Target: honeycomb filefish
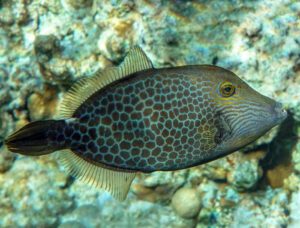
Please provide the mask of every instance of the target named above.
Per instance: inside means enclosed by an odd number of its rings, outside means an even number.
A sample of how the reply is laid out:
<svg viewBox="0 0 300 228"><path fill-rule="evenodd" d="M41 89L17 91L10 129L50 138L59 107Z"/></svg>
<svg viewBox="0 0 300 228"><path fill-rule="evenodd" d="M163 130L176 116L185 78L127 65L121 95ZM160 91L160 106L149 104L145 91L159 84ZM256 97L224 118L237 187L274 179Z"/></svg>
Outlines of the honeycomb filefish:
<svg viewBox="0 0 300 228"><path fill-rule="evenodd" d="M108 191L119 200L125 199L132 181L137 172L169 171L187 168L211 161L233 152L250 143L284 120L287 115L279 103L256 92L232 72L216 66L202 65L175 67L159 69L155 69L151 62L140 48L134 48L129 53L122 64L118 67L113 67L97 73L92 77L88 77L77 82L65 96L61 106L59 117L54 120L43 120L30 123L8 137L5 143L10 151L26 155L40 155L47 154L57 151L58 157L72 175Z"/></svg>

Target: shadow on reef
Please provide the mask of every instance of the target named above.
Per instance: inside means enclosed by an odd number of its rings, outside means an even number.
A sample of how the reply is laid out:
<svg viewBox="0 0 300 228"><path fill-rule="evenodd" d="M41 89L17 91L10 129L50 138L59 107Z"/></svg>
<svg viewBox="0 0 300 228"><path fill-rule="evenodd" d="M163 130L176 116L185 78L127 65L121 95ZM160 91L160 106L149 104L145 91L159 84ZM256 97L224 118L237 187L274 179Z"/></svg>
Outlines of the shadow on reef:
<svg viewBox="0 0 300 228"><path fill-rule="evenodd" d="M261 160L261 165L263 169L271 169L280 164L290 165L291 164L292 152L297 143L298 139L299 141L297 134L295 126L296 126L296 122L293 116L289 111L287 119L281 124L279 130L277 134L270 144L266 145L267 147L267 153L263 160Z"/></svg>
<svg viewBox="0 0 300 228"><path fill-rule="evenodd" d="M299 139L297 135L296 129L297 123L294 118L292 113L288 111L288 116L286 120L280 125L278 132L274 139L268 144L261 145L258 149L263 150L267 152L264 158L260 162L260 166L264 169L264 174L259 184L259 187L263 188L270 184L267 174L271 171L277 169L281 169L280 173L281 172L285 172L282 177L279 173L277 178L282 179L278 182L281 182L281 184L275 184L275 186L271 184L272 187L281 187L283 183L284 178L288 176L293 171L292 162L292 153Z"/></svg>

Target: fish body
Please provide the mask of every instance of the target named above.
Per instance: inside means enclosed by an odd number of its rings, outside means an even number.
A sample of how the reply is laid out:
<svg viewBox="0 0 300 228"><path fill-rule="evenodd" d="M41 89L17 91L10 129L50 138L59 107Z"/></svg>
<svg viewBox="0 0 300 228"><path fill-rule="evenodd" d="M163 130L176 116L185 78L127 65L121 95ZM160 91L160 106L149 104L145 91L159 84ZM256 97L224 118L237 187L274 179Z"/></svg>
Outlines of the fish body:
<svg viewBox="0 0 300 228"><path fill-rule="evenodd" d="M201 65L155 69L141 49L137 48L132 51L119 68L113 68L105 71L101 74L77 83L66 96L59 119L33 122L16 132L5 141L11 151L29 155L39 155L46 154L59 150L65 150L59 152L65 165L73 175L86 179L103 188L110 191L117 198L124 199L136 172L150 172L162 170L168 171L181 169L205 163L233 152L252 142L285 119L286 113L277 102L258 93L251 88L233 73L220 67Z"/></svg>

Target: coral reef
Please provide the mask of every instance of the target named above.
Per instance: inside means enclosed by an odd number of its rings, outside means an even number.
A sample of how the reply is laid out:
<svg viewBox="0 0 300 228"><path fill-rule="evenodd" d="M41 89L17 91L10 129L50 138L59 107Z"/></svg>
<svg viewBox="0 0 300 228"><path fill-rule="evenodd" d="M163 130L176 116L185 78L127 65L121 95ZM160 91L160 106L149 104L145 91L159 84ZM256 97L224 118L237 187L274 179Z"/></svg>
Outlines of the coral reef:
<svg viewBox="0 0 300 228"><path fill-rule="evenodd" d="M251 161L246 161L237 165L229 174L228 178L228 182L232 185L237 189L240 190L244 190L251 189L255 187L255 185L261 177L262 175L262 171L260 167L258 166L257 162L250 160Z"/></svg>
<svg viewBox="0 0 300 228"><path fill-rule="evenodd" d="M290 207L290 214L291 222L289 226L289 227L294 228L298 227L300 222L299 219L300 217L298 208L299 204L300 197L300 193L298 190L296 193L295 191L292 195Z"/></svg>
<svg viewBox="0 0 300 228"><path fill-rule="evenodd" d="M0 147L0 173L5 173L6 171L10 169L14 162L16 155L10 152L5 148L3 147L4 146Z"/></svg>
<svg viewBox="0 0 300 228"><path fill-rule="evenodd" d="M57 215L65 212L72 208L74 201L68 193L67 189L63 188L66 178L63 172L59 171L55 162L47 158L43 158L43 160L28 159L24 157L19 157L14 163L12 168L4 173L0 173L0 181L1 187L0 191L1 201L0 218L1 216L0 225L2 227L13 227L17 226L22 227L29 227L42 226L46 227L58 225L60 221Z"/></svg>
<svg viewBox="0 0 300 228"><path fill-rule="evenodd" d="M143 0L139 1L99 0L21 1L0 1L0 192L0 227L100 227L105 224L109 227L284 227L299 227L300 147L300 3L292 0L264 1L254 0L219 1ZM130 47L138 44L146 51L156 67L192 64L215 64L232 70L260 92L282 102L290 112L290 118L285 123L242 151L201 166L174 172L158 172L140 175L134 181L127 200L121 203L114 200L108 194L73 180L57 165L55 157L32 158L12 155L3 146L3 139L15 129L32 120L45 119L55 116L60 99L73 82L81 77L87 77L106 67L119 64Z"/></svg>
<svg viewBox="0 0 300 228"><path fill-rule="evenodd" d="M132 198L128 199L123 203L116 201L110 197L106 192L102 194L99 194L93 198L93 202L84 204L79 206L72 212L63 216L61 222L61 227L69 227L76 224L76 226L83 227L100 227L104 224L110 227L158 227L162 226L171 227L191 227L195 226L195 220L184 219L176 215L170 207L149 202L143 201L138 201Z"/></svg>

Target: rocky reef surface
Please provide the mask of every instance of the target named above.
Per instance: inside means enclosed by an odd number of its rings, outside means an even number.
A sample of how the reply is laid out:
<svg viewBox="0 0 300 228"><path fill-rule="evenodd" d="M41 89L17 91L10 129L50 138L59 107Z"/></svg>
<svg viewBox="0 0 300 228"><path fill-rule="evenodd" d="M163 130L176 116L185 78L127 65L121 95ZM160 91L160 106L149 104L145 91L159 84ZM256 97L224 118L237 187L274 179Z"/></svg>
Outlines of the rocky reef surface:
<svg viewBox="0 0 300 228"><path fill-rule="evenodd" d="M251 1L185 0L144 0L138 1L122 0L62 0L54 1L18 0L0 1L0 227L205 227L299 227L300 175L300 2L292 0L257 0ZM114 200L108 194L73 180L57 163L55 156L31 157L17 156L8 152L3 145L3 139L15 129L30 121L54 117L60 99L73 82L81 77L87 77L99 70L120 63L128 50L135 45L139 45L146 51L156 67L192 64L215 64L232 70L260 92L282 102L289 111L289 117L282 125L242 151L237 152L225 158L194 168L173 172L158 172L138 176L132 186L127 201L120 203Z"/></svg>

